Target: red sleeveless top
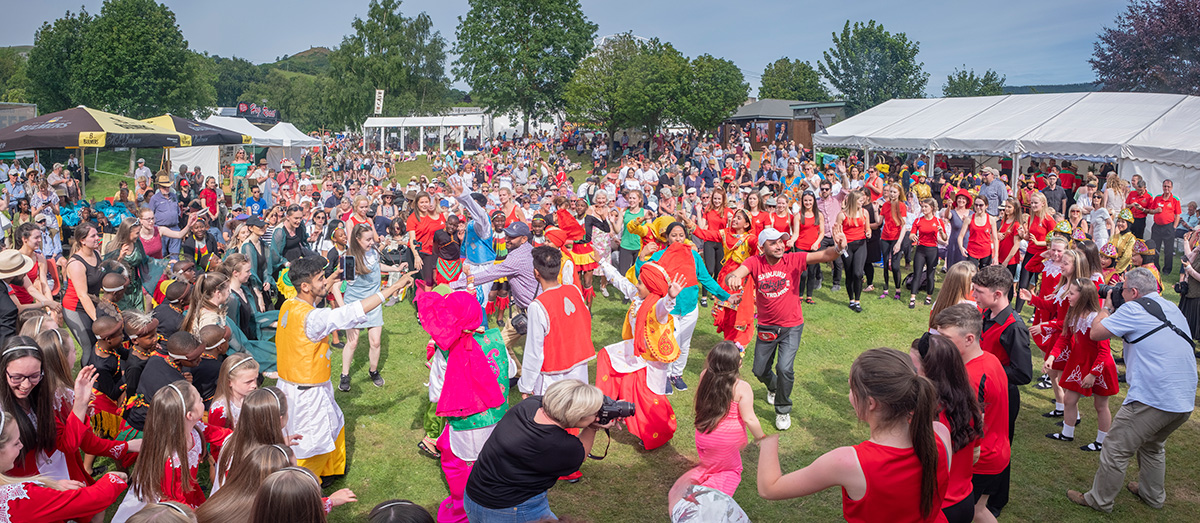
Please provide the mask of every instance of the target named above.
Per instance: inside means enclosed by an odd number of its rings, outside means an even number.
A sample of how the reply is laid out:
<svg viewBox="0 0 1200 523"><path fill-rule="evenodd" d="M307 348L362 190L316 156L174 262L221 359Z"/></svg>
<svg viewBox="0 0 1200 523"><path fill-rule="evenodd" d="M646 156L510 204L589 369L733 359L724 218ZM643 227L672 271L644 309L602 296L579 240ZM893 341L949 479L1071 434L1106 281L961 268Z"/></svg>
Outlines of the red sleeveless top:
<svg viewBox="0 0 1200 523"><path fill-rule="evenodd" d="M906 213L905 203L901 202L892 202L888 201L883 204L880 211L884 219L884 223L881 230L881 239L887 241L894 241L899 239ZM894 220L892 209L894 205L899 207L900 212L900 216L899 220Z"/></svg>
<svg viewBox="0 0 1200 523"><path fill-rule="evenodd" d="M842 488L843 516L847 522L879 522L884 521L896 523L917 522L947 522L941 508L949 480L944 444L939 439L937 443L939 458L937 476L938 488L928 517L921 517L920 498L922 467L913 449L889 447L866 441L854 446L858 459L866 480L866 490L862 499L855 501Z"/></svg>
<svg viewBox="0 0 1200 523"><path fill-rule="evenodd" d="M795 245L797 249L806 251L810 250L812 245L817 242L819 238L823 237L823 230L819 225L815 214L811 217L807 218L800 213L798 230Z"/></svg>
<svg viewBox="0 0 1200 523"><path fill-rule="evenodd" d="M973 473L974 449L979 446L979 439L953 453L951 461L951 467L949 473L949 479L942 507L949 507L961 501L973 493L973 485L972 481ZM944 410L939 415L939 421L949 429L953 430Z"/></svg>
<svg viewBox="0 0 1200 523"><path fill-rule="evenodd" d="M1015 243L1019 241L1016 232L1020 225L1018 221L1006 222L1000 217L997 227L999 236L999 255L1001 259L995 261L1000 262L1004 262L1003 258L1011 252ZM1021 255L1019 250L1011 257L1009 265L1014 265L1020 262Z"/></svg>
<svg viewBox="0 0 1200 523"><path fill-rule="evenodd" d="M597 355L590 336L579 336L579 333L590 333L592 328L590 312L579 289L573 285L561 285L545 291L534 300L539 303L546 309L549 322L549 328L543 342L543 362L541 371L545 373L555 373L567 371L578 364L590 360Z"/></svg>
<svg viewBox="0 0 1200 523"><path fill-rule="evenodd" d="M33 304L36 301L24 286L23 281L14 280L9 286L11 290L11 295L16 298L19 303L23 305ZM31 282L36 282L40 274L39 264L35 262L27 274Z"/></svg>
<svg viewBox="0 0 1200 523"><path fill-rule="evenodd" d="M842 221L842 228L847 242L850 242L865 239L866 235L867 217L860 217L854 219L847 217Z"/></svg>
<svg viewBox="0 0 1200 523"><path fill-rule="evenodd" d="M981 226L976 225L975 216L971 216L968 221L967 227L969 236L968 243L966 247L967 255L972 258L981 259L986 258L992 255L992 238L990 225L987 221Z"/></svg>

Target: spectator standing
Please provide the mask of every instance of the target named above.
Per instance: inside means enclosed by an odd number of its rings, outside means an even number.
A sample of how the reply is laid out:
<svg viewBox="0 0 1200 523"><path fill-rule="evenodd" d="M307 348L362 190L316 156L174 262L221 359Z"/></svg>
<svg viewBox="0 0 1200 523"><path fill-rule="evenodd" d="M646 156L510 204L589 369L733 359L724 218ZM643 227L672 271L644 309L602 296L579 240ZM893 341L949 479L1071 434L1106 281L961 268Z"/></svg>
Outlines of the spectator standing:
<svg viewBox="0 0 1200 523"><path fill-rule="evenodd" d="M174 231L179 231L179 199L171 189L172 185L169 173L163 172L158 176L157 183L159 189L150 199L149 205L154 215L155 226L164 227ZM164 237L165 251L168 256L176 256L180 249L181 243L180 238Z"/></svg>
<svg viewBox="0 0 1200 523"><path fill-rule="evenodd" d="M1181 220L1182 211L1179 201L1172 195L1173 182L1168 178L1162 182L1162 194L1153 198L1150 206L1146 209L1146 213L1153 215L1153 224L1151 230L1151 240L1155 249L1163 255L1162 274L1171 274L1173 267L1173 263L1175 240L1175 231Z"/></svg>
<svg viewBox="0 0 1200 523"><path fill-rule="evenodd" d="M144 179L148 182L152 179L152 170L145 166L145 161L142 157L137 160L137 167L134 172L135 181L140 179Z"/></svg>
<svg viewBox="0 0 1200 523"><path fill-rule="evenodd" d="M978 195L985 198L987 203L987 213L994 217L998 216L1001 205L1007 200L1008 196L1007 186L1001 181L997 179L998 172L993 168L989 167L983 168L984 178L984 182L979 191Z"/></svg>
<svg viewBox="0 0 1200 523"><path fill-rule="evenodd" d="M1058 185L1058 178L1056 174L1052 172L1046 176L1047 186L1041 192L1046 196L1047 204L1050 210L1065 216L1066 212L1066 204L1069 200L1065 189Z"/></svg>
<svg viewBox="0 0 1200 523"><path fill-rule="evenodd" d="M1145 239L1145 226L1147 211L1153 204L1153 197L1146 191L1146 185L1144 180L1138 179L1134 187L1134 191L1130 192L1126 198L1125 203L1126 207L1131 209L1133 216L1133 220L1130 228L1135 237L1139 239Z"/></svg>

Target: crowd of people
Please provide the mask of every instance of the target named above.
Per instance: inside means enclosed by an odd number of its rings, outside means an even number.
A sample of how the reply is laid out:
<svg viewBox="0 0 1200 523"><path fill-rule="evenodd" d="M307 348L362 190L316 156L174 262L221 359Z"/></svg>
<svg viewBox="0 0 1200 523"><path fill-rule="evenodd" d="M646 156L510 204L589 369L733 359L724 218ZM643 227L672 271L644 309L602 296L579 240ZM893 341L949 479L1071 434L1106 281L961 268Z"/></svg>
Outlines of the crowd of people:
<svg viewBox="0 0 1200 523"><path fill-rule="evenodd" d="M152 172L143 163L112 197L86 201L75 188L86 174L75 164L10 169L1 204L9 221L0 258L0 362L7 376L0 399L0 501L13 521L102 520L108 507L118 506L113 521L323 521L334 508L357 500L350 488L323 494L346 471L345 419L337 398L352 389L357 345L367 338L366 382L383 388L383 308L409 301L427 337L428 394L419 451L439 461L449 489L436 521L555 520L546 492L559 481L578 482L599 432L622 424L647 452L665 446L691 418L699 461L668 493L674 521L748 521L732 497L741 483L747 431L761 447L755 484L764 499L790 499L841 485L844 517L851 521L994 521L1008 502L1021 386L1034 382L1032 345L1041 350L1038 388L1054 390L1051 440L1075 441L1082 397L1091 396L1097 417L1096 438L1079 449L1100 454L1100 468L1089 492L1068 491L1070 501L1110 512L1131 456L1138 453L1141 479L1127 488L1152 507L1165 503L1163 442L1191 413L1197 386L1191 342L1200 331L1200 237L1195 203L1184 213L1167 180L1156 197L1137 174L1125 181L1108 166L1081 176L1070 161L1032 162L1010 187L1014 164L954 171L943 157L834 157L781 140L755 152L742 140L674 133L637 143L570 130L528 138L485 141L474 155L455 149L430 153L428 174L398 179L407 153L359 152L362 142L347 138L280 163L278 172L240 149L218 177L182 166ZM872 296L930 310L914 322L912 347L864 351L850 368L850 414L871 427L870 441L829 451L802 469L785 474L779 464L779 434L767 435L754 410L756 394L766 396L777 432L791 428L796 358L808 308L824 281L824 263L851 316L871 311ZM621 338L592 344L592 309L599 298L626 305ZM370 522L432 521L434 516L408 500L390 500L371 510ZM706 351L702 368L688 368L693 335L701 321L710 322L725 340ZM1162 299L1162 275L1171 273L1177 240L1181 240L1179 305ZM676 416L670 396L695 387L694 416ZM1125 403L1114 417L1108 400L1129 383ZM747 351L758 386L739 379ZM1125 339L1119 358L1108 346L1112 336ZM341 350L340 373L334 381L333 348ZM211 485L198 482L206 462Z"/></svg>

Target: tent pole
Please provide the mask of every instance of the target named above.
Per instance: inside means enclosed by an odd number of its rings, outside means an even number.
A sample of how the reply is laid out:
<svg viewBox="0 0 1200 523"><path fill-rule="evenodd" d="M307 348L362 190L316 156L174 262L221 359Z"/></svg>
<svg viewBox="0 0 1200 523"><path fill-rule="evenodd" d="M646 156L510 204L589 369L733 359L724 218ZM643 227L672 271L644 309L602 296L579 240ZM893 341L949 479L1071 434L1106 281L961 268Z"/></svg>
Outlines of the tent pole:
<svg viewBox="0 0 1200 523"><path fill-rule="evenodd" d="M83 185L85 179L86 181L86 174L87 170L86 165L86 148L81 146L80 150L81 154L80 161L80 173L81 185ZM83 193L81 190L81 196Z"/></svg>
<svg viewBox="0 0 1200 523"><path fill-rule="evenodd" d="M1013 156L1012 171L1010 174L1010 187L1012 188L1014 196L1016 196L1018 188L1018 182L1020 170L1020 162L1021 156L1019 151L1014 151Z"/></svg>
<svg viewBox="0 0 1200 523"><path fill-rule="evenodd" d="M386 135L386 128L384 127L379 128L380 134L380 150L379 148L380 153L384 152L386 145L385 139Z"/></svg>
<svg viewBox="0 0 1200 523"><path fill-rule="evenodd" d="M425 127L420 125L419 130L419 147L418 152L423 153L424 151L424 147L425 133L424 135Z"/></svg>
<svg viewBox="0 0 1200 523"><path fill-rule="evenodd" d="M405 127L402 126L399 128L400 132L399 136L400 150L402 153L406 151L405 136Z"/></svg>
<svg viewBox="0 0 1200 523"><path fill-rule="evenodd" d="M466 126L458 126L459 136L459 150L465 152L465 136Z"/></svg>
<svg viewBox="0 0 1200 523"><path fill-rule="evenodd" d="M444 137L445 139L444 131L444 127L441 125L438 126L439 144L439 149L438 153L441 154L445 151Z"/></svg>

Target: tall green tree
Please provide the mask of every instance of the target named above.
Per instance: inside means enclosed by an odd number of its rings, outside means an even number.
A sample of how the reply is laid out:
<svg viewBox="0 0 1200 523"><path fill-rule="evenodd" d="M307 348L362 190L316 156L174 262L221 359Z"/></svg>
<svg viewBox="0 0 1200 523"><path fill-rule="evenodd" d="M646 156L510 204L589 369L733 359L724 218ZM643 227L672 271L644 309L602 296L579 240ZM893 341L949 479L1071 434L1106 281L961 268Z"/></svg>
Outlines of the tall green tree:
<svg viewBox="0 0 1200 523"><path fill-rule="evenodd" d="M273 68L262 80L251 84L240 94L243 101L260 103L279 111L281 117L292 123L305 132L315 131L332 120L329 109L333 98L332 93L336 91L335 83L330 78L301 74L290 74Z"/></svg>
<svg viewBox="0 0 1200 523"><path fill-rule="evenodd" d="M956 69L952 74L948 75L942 89L943 96L950 97L991 96L1004 94L1004 85L1007 78L989 69L982 76L978 76L973 69L968 71L964 69Z"/></svg>
<svg viewBox="0 0 1200 523"><path fill-rule="evenodd" d="M643 44L640 51L629 64L620 78L618 96L626 122L644 129L651 137L667 121L677 117L686 84L691 73L688 59L670 44L653 39L648 43Z"/></svg>
<svg viewBox="0 0 1200 523"><path fill-rule="evenodd" d="M566 113L570 119L581 122L597 124L606 130L609 136L613 136L618 129L629 124L623 110L623 102L620 96L620 82L634 58L641 52L641 45L628 31L608 39L582 60L565 90L564 95Z"/></svg>
<svg viewBox="0 0 1200 523"><path fill-rule="evenodd" d="M823 60L818 63L819 70L824 78L842 94L851 113L860 112L893 98L922 98L930 75L923 71L923 62L917 62L919 43L908 39L904 33L890 33L880 24L872 20L865 24L856 21L852 27L848 20L841 33L833 33L833 47L823 53Z"/></svg>
<svg viewBox="0 0 1200 523"><path fill-rule="evenodd" d="M83 8L77 14L67 11L65 15L51 23L45 21L35 34L34 47L29 51L26 72L28 83L27 95L30 101L38 105L39 112L44 113L54 112L72 107L76 104L75 86L73 81L75 77L74 70L84 49L83 36L85 30L94 18Z"/></svg>
<svg viewBox="0 0 1200 523"><path fill-rule="evenodd" d="M741 71L731 60L715 58L707 53L692 59L689 65L688 75L678 112L681 119L695 129L702 131L712 131L739 106L747 100L750 88Z"/></svg>
<svg viewBox="0 0 1200 523"><path fill-rule="evenodd" d="M583 13L578 0L469 0L470 9L466 15L459 17L454 52L460 56L454 63L453 71L457 79L466 81L472 87L472 97L487 106L493 114L503 114L518 110L524 114L524 132L528 134L530 120L539 121L545 117L564 108L564 91L581 60L591 51L597 27Z"/></svg>
<svg viewBox="0 0 1200 523"><path fill-rule="evenodd" d="M216 79L214 85L217 106L231 107L236 105L245 90L253 83L263 81L268 73L261 68L244 59L236 57L226 58L213 55L212 60Z"/></svg>
<svg viewBox="0 0 1200 523"><path fill-rule="evenodd" d="M27 102L28 95L27 90L29 81L26 75L26 57L12 47L0 49L0 101L22 103Z"/></svg>
<svg viewBox="0 0 1200 523"><path fill-rule="evenodd" d="M98 15L84 30L77 65L72 68L72 82L77 103L134 118L146 118L169 112L179 115L205 115L215 102L215 92L210 62L202 56L190 50L171 9L152 0L107 0Z"/></svg>
<svg viewBox="0 0 1200 523"><path fill-rule="evenodd" d="M333 125L359 126L365 117L374 113L375 89L385 90L383 114L404 116L436 114L445 107L449 82L445 75L446 41L433 27L431 18L423 12L414 17L403 16L400 0L371 0L366 19L355 18L352 24L354 32L344 37L341 46L329 56L331 68L328 76L336 87L332 93Z"/></svg>
<svg viewBox="0 0 1200 523"><path fill-rule="evenodd" d="M761 78L761 84L758 94L759 99L766 98L815 102L823 102L831 99L829 91L821 81L820 75L808 62L782 57L764 68Z"/></svg>

